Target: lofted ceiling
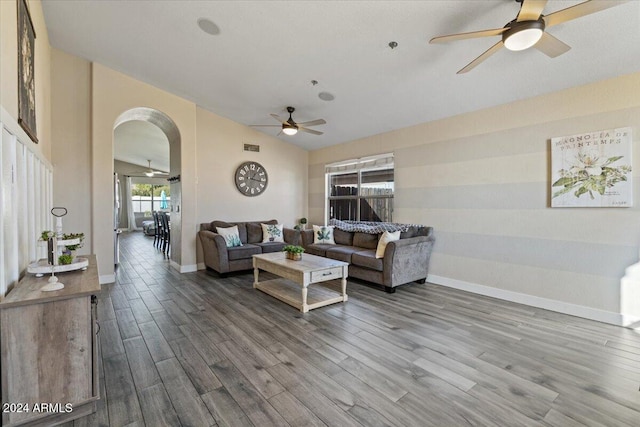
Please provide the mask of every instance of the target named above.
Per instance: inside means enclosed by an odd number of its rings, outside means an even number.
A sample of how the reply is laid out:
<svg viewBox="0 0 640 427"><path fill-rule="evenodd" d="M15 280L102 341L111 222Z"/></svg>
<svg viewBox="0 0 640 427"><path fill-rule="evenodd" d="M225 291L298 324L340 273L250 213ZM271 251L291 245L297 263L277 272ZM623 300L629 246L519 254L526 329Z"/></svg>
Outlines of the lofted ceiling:
<svg viewBox="0 0 640 427"><path fill-rule="evenodd" d="M500 37L465 40L438 45L427 44L433 36L503 27L517 15L520 5L513 0L375 1L95 1L58 0L42 2L50 41L54 48L100 63L192 101L210 111L243 124L277 124L270 113L286 117L286 105L295 106L294 120L300 122L323 118L328 123L314 128L325 132L321 137L302 133L278 138L311 150L446 117L630 73L640 71L640 0L633 1L550 28L548 32L573 47L569 52L552 59L534 49L514 53L504 48L469 73L457 76L456 72L498 41ZM576 1L552 0L543 11L547 14L580 3ZM202 31L197 23L202 17L213 22L215 36ZM279 128L255 128L275 137ZM317 95L326 91L336 98L326 102ZM397 41L397 48L389 48L390 41Z"/></svg>

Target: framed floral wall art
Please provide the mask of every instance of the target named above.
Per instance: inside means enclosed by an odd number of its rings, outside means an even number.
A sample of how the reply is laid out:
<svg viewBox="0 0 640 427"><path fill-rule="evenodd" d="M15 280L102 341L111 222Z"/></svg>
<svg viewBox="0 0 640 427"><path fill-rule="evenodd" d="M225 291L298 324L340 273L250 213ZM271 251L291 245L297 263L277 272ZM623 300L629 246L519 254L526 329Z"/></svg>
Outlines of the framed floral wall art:
<svg viewBox="0 0 640 427"><path fill-rule="evenodd" d="M35 49L35 39L36 37L33 25L29 12L26 0L17 0L18 56L18 122L31 139L36 143L38 142L36 130L35 71L34 65Z"/></svg>
<svg viewBox="0 0 640 427"><path fill-rule="evenodd" d="M630 127L626 127L553 138L551 140L551 152L552 158L551 207L632 207L632 136Z"/></svg>

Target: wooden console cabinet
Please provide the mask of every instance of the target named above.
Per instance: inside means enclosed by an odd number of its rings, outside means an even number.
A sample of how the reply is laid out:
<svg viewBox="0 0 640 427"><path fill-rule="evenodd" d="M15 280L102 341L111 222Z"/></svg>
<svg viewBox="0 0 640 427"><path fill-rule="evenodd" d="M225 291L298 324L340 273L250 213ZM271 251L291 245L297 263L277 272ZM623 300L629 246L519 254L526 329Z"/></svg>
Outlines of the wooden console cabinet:
<svg viewBox="0 0 640 427"><path fill-rule="evenodd" d="M47 282L49 276L38 278L29 274L11 290L0 304L0 331L2 410L2 426L44 426L64 422L90 414L96 410L96 402L99 398L98 373L98 355L96 295L100 289L95 255L91 255L87 270L63 273L57 277L66 286L59 291L47 292L39 291Z"/></svg>

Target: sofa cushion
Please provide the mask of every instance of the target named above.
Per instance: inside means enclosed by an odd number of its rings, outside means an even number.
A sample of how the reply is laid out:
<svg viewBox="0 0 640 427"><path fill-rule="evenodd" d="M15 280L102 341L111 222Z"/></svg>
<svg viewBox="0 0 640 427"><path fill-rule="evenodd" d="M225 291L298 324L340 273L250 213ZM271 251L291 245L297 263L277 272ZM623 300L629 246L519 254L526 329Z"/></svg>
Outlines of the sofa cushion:
<svg viewBox="0 0 640 427"><path fill-rule="evenodd" d="M314 255L325 257L327 249L334 248L337 246L330 244L311 244L306 246L305 251L306 252L311 254Z"/></svg>
<svg viewBox="0 0 640 427"><path fill-rule="evenodd" d="M262 253L281 252L287 244L283 242L266 242L264 243L256 243L255 245L260 247L262 249Z"/></svg>
<svg viewBox="0 0 640 427"><path fill-rule="evenodd" d="M246 223L242 222L233 223L229 223L224 221L220 221L216 220L211 222L212 231L218 234L217 227L223 228L227 228L235 226L238 226L238 230L240 239L243 244L247 243L247 234Z"/></svg>
<svg viewBox="0 0 640 427"><path fill-rule="evenodd" d="M386 247L389 242L399 240L401 232L399 231L391 232L385 231L380 238L377 246L376 253L376 258L383 258L384 256Z"/></svg>
<svg viewBox="0 0 640 427"><path fill-rule="evenodd" d="M261 225L262 229L262 233L263 239L261 243L276 242L284 242L283 224L266 224L262 223Z"/></svg>
<svg viewBox="0 0 640 427"><path fill-rule="evenodd" d="M329 258L350 263L351 261L352 254L363 250L359 247L349 246L345 246L339 245L341 246L335 246L331 247L326 250L326 257Z"/></svg>
<svg viewBox="0 0 640 427"><path fill-rule="evenodd" d="M272 220L266 221L248 222L246 223L247 231L247 243L259 243L263 241L262 227L260 223L269 224L277 224L277 220Z"/></svg>
<svg viewBox="0 0 640 427"><path fill-rule="evenodd" d="M360 251L352 254L351 259L351 263L358 266L372 269L378 271L383 271L383 267L384 259L376 258L376 250L368 250L366 251Z"/></svg>
<svg viewBox="0 0 640 427"><path fill-rule="evenodd" d="M354 233L341 230L335 227L334 232L334 239L336 244L341 245L352 246L353 244L353 239Z"/></svg>
<svg viewBox="0 0 640 427"><path fill-rule="evenodd" d="M228 258L230 261L244 259L249 258L253 255L262 253L262 249L258 246L250 244L244 244L246 245L236 247L232 247L228 248Z"/></svg>
<svg viewBox="0 0 640 427"><path fill-rule="evenodd" d="M336 244L333 236L334 232L334 226L321 226L313 225L314 239L314 244Z"/></svg>
<svg viewBox="0 0 640 427"><path fill-rule="evenodd" d="M376 249L378 244L379 234L372 234L359 232L355 232L353 240L353 246L355 246L367 249Z"/></svg>
<svg viewBox="0 0 640 427"><path fill-rule="evenodd" d="M217 231L219 235L223 237L225 241L227 247L238 247L243 246L239 236L238 226L233 226L226 228L221 227L217 227Z"/></svg>

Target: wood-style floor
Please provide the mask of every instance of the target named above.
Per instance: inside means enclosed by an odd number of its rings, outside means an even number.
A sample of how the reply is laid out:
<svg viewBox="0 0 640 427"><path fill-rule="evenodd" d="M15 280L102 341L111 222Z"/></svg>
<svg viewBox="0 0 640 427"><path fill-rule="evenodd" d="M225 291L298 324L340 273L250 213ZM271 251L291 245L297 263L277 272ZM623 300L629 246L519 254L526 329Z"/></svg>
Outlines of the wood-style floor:
<svg viewBox="0 0 640 427"><path fill-rule="evenodd" d="M122 234L122 257L115 284L104 286L99 302L101 356L100 375L102 394L97 414L67 424L77 426L309 426L448 426L469 425L640 426L640 332L431 285L410 284L391 295L350 280L348 302L313 310L305 315L252 287L252 272L221 279L209 271L178 275L142 233Z"/></svg>

